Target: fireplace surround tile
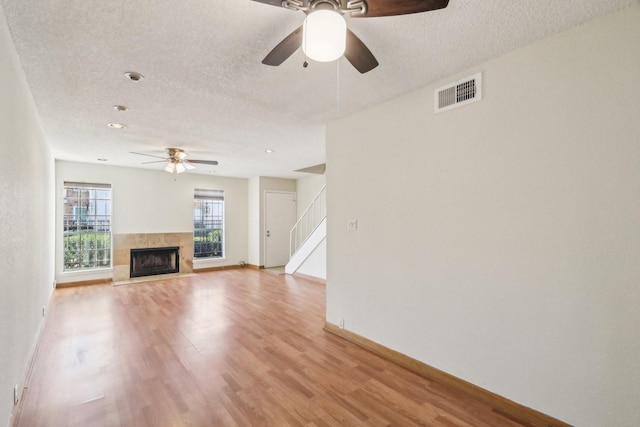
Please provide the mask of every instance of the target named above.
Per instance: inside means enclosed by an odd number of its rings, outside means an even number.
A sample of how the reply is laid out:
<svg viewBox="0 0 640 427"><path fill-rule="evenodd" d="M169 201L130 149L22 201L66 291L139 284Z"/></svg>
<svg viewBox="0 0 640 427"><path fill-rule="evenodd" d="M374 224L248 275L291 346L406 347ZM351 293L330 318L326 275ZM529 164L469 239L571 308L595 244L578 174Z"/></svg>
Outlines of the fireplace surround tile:
<svg viewBox="0 0 640 427"><path fill-rule="evenodd" d="M179 246L181 243L181 238L182 238L181 234L167 234L165 235L164 236L164 245L167 246Z"/></svg>
<svg viewBox="0 0 640 427"><path fill-rule="evenodd" d="M127 264L129 261L130 251L127 249L115 249L116 246L114 244L113 257L113 264L114 266ZM120 245L121 248L125 245Z"/></svg>
<svg viewBox="0 0 640 427"><path fill-rule="evenodd" d="M146 247L160 247L169 246L165 244L165 235L163 234L149 234L151 235L147 235L147 238Z"/></svg>
<svg viewBox="0 0 640 427"><path fill-rule="evenodd" d="M127 263L127 265L114 265L112 271L113 277L112 281L113 280L114 282L124 280L128 280L130 275L130 267Z"/></svg>
<svg viewBox="0 0 640 427"><path fill-rule="evenodd" d="M166 247L171 246L178 246L180 249L180 273L188 274L193 272L193 234L189 232L184 233L132 233L114 234L113 239L113 251L114 255L113 266L113 281L121 281L130 279L130 249Z"/></svg>

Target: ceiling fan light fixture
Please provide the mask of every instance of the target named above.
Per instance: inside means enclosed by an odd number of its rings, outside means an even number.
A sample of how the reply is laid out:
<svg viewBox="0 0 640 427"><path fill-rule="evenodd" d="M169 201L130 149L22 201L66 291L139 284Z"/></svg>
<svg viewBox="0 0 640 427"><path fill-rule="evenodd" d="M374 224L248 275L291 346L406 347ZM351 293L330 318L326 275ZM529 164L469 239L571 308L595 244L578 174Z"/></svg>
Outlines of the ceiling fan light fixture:
<svg viewBox="0 0 640 427"><path fill-rule="evenodd" d="M175 173L177 174L185 172L186 169L184 165L180 162L169 162L165 167L165 171L169 172L170 173Z"/></svg>
<svg viewBox="0 0 640 427"><path fill-rule="evenodd" d="M306 56L311 59L320 62L328 62L333 61L341 57L344 53L346 46L346 22L343 16L338 12L331 10L318 10L309 14L305 19L303 26L303 37L302 48Z"/></svg>
<svg viewBox="0 0 640 427"><path fill-rule="evenodd" d="M134 152L129 152L132 154L141 155L161 159L159 160L144 162L142 164L155 163L162 163L167 162L164 166L165 171L176 174L197 168L191 163L201 164L218 165L218 161L214 160L209 160L197 159L187 160L188 154L182 148L166 148L165 151L167 156L163 157L156 155Z"/></svg>

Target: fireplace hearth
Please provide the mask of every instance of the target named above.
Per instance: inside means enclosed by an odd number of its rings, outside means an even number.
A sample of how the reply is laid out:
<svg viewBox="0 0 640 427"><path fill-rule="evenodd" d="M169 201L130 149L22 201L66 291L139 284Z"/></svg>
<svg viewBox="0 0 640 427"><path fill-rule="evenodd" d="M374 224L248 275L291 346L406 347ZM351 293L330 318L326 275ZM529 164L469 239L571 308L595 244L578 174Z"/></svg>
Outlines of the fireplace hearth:
<svg viewBox="0 0 640 427"><path fill-rule="evenodd" d="M180 251L179 247L163 247L159 248L132 248L130 251L130 278L174 273L178 273L180 269Z"/></svg>

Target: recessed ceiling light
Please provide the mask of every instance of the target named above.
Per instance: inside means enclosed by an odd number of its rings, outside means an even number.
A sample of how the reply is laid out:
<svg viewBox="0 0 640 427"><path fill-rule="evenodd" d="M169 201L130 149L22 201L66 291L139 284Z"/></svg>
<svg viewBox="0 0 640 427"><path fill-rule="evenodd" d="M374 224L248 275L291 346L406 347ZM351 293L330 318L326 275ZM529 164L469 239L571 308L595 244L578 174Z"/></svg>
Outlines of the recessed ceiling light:
<svg viewBox="0 0 640 427"><path fill-rule="evenodd" d="M113 108L114 109L117 111L122 112L128 111L129 109L128 107L121 105L114 105Z"/></svg>
<svg viewBox="0 0 640 427"><path fill-rule="evenodd" d="M271 149L266 149L268 150L263 151L268 154L271 154L275 151Z"/></svg>
<svg viewBox="0 0 640 427"><path fill-rule="evenodd" d="M105 162L109 160L104 158L103 158L99 158L96 160L103 162Z"/></svg>
<svg viewBox="0 0 640 427"><path fill-rule="evenodd" d="M138 82L144 79L144 76L136 72L126 72L125 75L128 78L132 81L137 82Z"/></svg>
<svg viewBox="0 0 640 427"><path fill-rule="evenodd" d="M108 126L112 128L119 129L123 129L127 127L123 124L117 123L108 123Z"/></svg>

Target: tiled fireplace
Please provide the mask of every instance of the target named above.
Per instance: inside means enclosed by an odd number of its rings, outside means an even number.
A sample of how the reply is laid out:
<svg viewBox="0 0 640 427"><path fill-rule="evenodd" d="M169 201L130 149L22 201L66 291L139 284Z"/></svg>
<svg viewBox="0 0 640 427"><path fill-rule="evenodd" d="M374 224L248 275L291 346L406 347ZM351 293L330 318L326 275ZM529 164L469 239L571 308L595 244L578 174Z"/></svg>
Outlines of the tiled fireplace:
<svg viewBox="0 0 640 427"><path fill-rule="evenodd" d="M179 273L179 267L180 263L179 256L179 247L162 247L160 248L132 248L130 252L130 278L165 274Z"/></svg>
<svg viewBox="0 0 640 427"><path fill-rule="evenodd" d="M113 235L113 248L114 253L113 268L113 281L122 281L131 279L131 249L159 249L163 248L172 249L176 249L179 254L179 261L177 268L180 273L193 273L193 234L188 232L186 233L152 233L130 234L117 234Z"/></svg>

